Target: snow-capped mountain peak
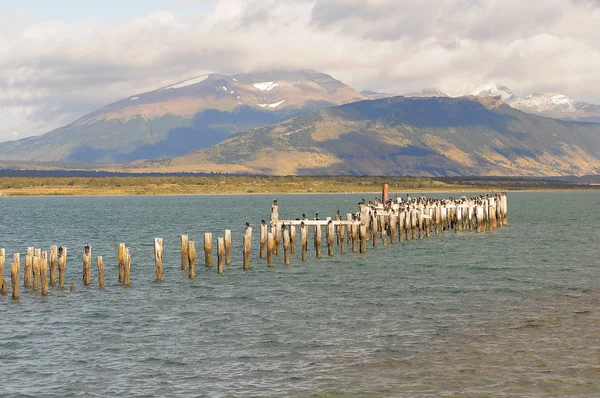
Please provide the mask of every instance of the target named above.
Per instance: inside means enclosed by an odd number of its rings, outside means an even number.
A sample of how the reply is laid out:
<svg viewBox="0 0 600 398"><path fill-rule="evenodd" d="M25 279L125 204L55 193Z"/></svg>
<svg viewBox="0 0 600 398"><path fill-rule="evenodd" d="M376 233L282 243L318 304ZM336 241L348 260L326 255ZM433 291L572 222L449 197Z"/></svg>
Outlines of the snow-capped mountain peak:
<svg viewBox="0 0 600 398"><path fill-rule="evenodd" d="M453 97L469 96L490 97L495 97L500 96L503 101L509 101L517 96L507 87L502 85L498 85L493 82L489 82L478 86L470 87L467 89L461 90L451 95Z"/></svg>
<svg viewBox="0 0 600 398"><path fill-rule="evenodd" d="M573 112L577 110L585 108L587 104L576 100L566 95L558 93L534 93L523 97L517 98L510 102L511 106L524 111L547 112L561 111L562 112Z"/></svg>

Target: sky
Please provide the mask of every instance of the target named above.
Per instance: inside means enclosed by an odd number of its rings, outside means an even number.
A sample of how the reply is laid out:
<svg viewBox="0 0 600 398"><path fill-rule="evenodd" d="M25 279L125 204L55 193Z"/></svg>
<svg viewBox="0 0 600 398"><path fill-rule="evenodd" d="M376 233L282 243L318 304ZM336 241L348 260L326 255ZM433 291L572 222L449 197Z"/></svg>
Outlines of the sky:
<svg viewBox="0 0 600 398"><path fill-rule="evenodd" d="M537 92L559 92L580 100L600 104L600 0L118 0L18 0L1 0L0 5L0 142L49 132L111 102L209 72L230 74L264 70L305 68L327 73L359 90L368 89L399 94L435 87L449 93L491 81L507 86L519 95Z"/></svg>

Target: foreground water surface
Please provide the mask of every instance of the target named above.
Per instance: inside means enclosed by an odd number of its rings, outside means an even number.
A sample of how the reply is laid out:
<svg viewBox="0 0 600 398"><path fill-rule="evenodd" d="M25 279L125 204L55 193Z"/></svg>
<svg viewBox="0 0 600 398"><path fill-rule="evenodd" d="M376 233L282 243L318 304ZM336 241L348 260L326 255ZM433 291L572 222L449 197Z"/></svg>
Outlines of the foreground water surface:
<svg viewBox="0 0 600 398"><path fill-rule="evenodd" d="M23 289L19 302L0 296L0 395L49 396L349 396L598 396L600 392L600 256L598 251L600 192L509 193L509 226L489 233L443 233L422 241L405 242L369 250L364 256L352 252L314 260L312 249L305 264L296 255L288 267L278 257L272 270L258 256L258 228L255 228L251 272L242 271L241 235L246 220L255 226L269 214L271 200L278 198L281 218L297 218L303 213L323 216L354 211L362 195L291 195L132 197L72 197L0 198L0 247L6 247L7 259L33 245L48 250L51 243L69 247L66 282L77 281L76 292L51 288L48 298ZM233 230L232 265L221 275L202 265L201 242L204 231L220 237L226 227ZM105 257L106 289L82 286L81 259L84 244L92 244L92 255ZM180 268L179 237L183 232L198 242L197 278L191 281ZM119 286L116 259L118 243L124 241L131 250L132 288ZM153 237L164 237L165 281L154 282Z"/></svg>

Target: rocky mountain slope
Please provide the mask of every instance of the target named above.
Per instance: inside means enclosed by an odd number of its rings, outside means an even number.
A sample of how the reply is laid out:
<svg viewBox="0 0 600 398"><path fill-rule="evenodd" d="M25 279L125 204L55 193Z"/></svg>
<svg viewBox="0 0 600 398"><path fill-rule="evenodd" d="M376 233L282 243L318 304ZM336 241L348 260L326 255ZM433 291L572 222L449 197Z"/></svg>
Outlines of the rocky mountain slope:
<svg viewBox="0 0 600 398"><path fill-rule="evenodd" d="M310 70L277 71L229 76L217 74L200 76L149 92L132 96L91 113L70 124L40 136L0 143L0 160L9 161L125 162L140 159L182 155L196 149L216 144L233 133L260 126L271 125L316 109L348 103L367 98L350 87L328 75Z"/></svg>
<svg viewBox="0 0 600 398"><path fill-rule="evenodd" d="M385 99L362 101L312 112L273 126L259 128L235 134L216 145L178 158L139 162L132 165L138 170L245 172L287 175L325 175L329 174L376 175L522 175L536 176L600 174L600 124L568 122L529 114L516 110L497 98L465 97L456 98L430 97L413 98L394 97Z"/></svg>

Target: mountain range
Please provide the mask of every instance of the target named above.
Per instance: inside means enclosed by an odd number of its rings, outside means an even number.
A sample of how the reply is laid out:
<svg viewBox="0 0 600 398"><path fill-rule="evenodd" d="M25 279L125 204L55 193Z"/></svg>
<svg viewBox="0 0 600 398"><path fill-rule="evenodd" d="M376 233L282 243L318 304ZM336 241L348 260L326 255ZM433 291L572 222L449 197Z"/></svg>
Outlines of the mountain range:
<svg viewBox="0 0 600 398"><path fill-rule="evenodd" d="M469 96L456 98L446 97L396 97L362 101L315 111L272 126L258 128L235 134L212 147L199 150L178 158L138 162L133 165L141 170L200 171L295 175L319 175L338 174L361 175L518 175L536 176L551 175L580 175L600 173L600 124L592 123L569 122L525 113L508 105L498 97L486 98Z"/></svg>
<svg viewBox="0 0 600 398"><path fill-rule="evenodd" d="M259 73L234 75L208 74L183 81L149 92L135 95L106 106L79 119L68 125L39 136L13 141L0 143L0 159L6 161L118 162L127 162L140 159L182 155L194 150L216 144L233 133L260 126L271 125L314 110L361 100L367 98L350 87L326 74L308 70L292 71L274 71Z"/></svg>
<svg viewBox="0 0 600 398"><path fill-rule="evenodd" d="M233 75L211 74L195 77L149 92L135 95L106 106L67 125L40 136L0 143L0 160L8 162L42 162L131 163L126 168L176 171L233 172L279 174L506 175L578 175L599 173L600 124L579 122L600 120L600 106L577 101L561 94L535 94L519 97L507 87L490 83L447 94L434 87L401 96L367 90L360 92L328 75L311 70L275 71Z"/></svg>

